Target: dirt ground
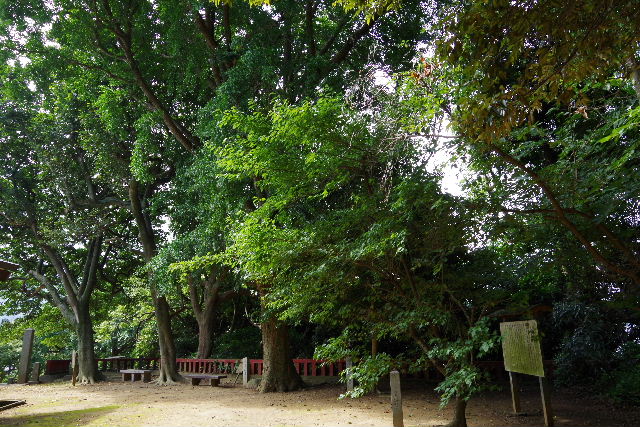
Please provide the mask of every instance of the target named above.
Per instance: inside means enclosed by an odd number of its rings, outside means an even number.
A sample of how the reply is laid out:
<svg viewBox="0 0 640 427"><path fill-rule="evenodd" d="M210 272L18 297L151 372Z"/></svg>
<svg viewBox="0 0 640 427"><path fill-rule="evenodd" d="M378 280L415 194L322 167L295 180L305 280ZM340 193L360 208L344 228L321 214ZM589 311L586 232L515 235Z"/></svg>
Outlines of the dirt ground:
<svg viewBox="0 0 640 427"><path fill-rule="evenodd" d="M0 412L0 425L21 426L274 426L391 426L391 417L389 395L373 395L358 399L337 399L344 387L339 385L322 385L291 393L261 394L226 382L220 387L182 385L166 386L138 383L122 383L115 380L90 386L73 386L68 382L26 386L14 385L0 387L0 400L21 399L28 401L26 405ZM610 406L598 399L565 391L556 391L553 396L553 406L556 426L640 426L640 408L622 409ZM534 384L526 385L521 398L523 410L529 412L528 416L510 417L511 404L508 389L504 387L502 391L487 392L471 400L467 411L469 426L543 426L539 393ZM403 385L403 405L405 426L434 426L446 424L451 414L451 408L440 409L437 396L423 383L407 381Z"/></svg>

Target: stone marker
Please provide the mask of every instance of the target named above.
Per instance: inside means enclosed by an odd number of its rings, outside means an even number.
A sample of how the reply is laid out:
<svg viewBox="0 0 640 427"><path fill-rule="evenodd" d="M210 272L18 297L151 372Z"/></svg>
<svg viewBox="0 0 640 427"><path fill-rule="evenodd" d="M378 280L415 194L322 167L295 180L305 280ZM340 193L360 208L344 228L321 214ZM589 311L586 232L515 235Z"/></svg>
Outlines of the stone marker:
<svg viewBox="0 0 640 427"><path fill-rule="evenodd" d="M349 374L347 378L347 391L353 391L354 387L354 381L351 374ZM353 367L352 359L349 357L347 358L346 359L346 368L350 373L350 371Z"/></svg>
<svg viewBox="0 0 640 427"><path fill-rule="evenodd" d="M19 362L18 377L17 384L26 384L28 380L29 367L31 364L32 349L33 345L34 333L34 329L30 328L25 330L24 334L21 354Z"/></svg>
<svg viewBox="0 0 640 427"><path fill-rule="evenodd" d="M241 366L243 379L243 386L246 388L249 380L249 362L247 357L243 357L245 358L242 358L242 362Z"/></svg>
<svg viewBox="0 0 640 427"><path fill-rule="evenodd" d="M79 369L78 368L78 363L77 352L75 349L72 353L71 366L71 375L72 385L75 386Z"/></svg>
<svg viewBox="0 0 640 427"><path fill-rule="evenodd" d="M393 427L403 427L403 414L401 392L400 379L400 375L398 371L395 370L390 372L391 401L392 412L393 420Z"/></svg>
<svg viewBox="0 0 640 427"><path fill-rule="evenodd" d="M39 383L40 382L39 377L40 379L40 362L34 362L33 365L31 373L31 381L35 383Z"/></svg>

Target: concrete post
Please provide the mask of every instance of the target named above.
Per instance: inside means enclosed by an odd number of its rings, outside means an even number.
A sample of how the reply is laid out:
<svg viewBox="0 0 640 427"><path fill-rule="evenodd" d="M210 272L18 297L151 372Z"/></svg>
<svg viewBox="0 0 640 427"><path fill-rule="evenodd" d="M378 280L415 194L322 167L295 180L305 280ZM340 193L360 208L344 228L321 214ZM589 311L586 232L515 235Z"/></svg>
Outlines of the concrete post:
<svg viewBox="0 0 640 427"><path fill-rule="evenodd" d="M350 373L347 377L347 391L353 391L354 387L354 381L351 374ZM352 359L348 356L346 359L346 369L347 369L349 373L353 367Z"/></svg>
<svg viewBox="0 0 640 427"><path fill-rule="evenodd" d="M27 383L28 379L29 368L31 364L31 360L33 344L34 334L34 329L30 328L25 330L24 334L21 354L19 362L18 377L17 384L23 384Z"/></svg>
<svg viewBox="0 0 640 427"><path fill-rule="evenodd" d="M404 427L403 418L402 399L401 394L400 375L398 371L395 370L390 372L391 401L392 412L393 420L393 427Z"/></svg>
<svg viewBox="0 0 640 427"><path fill-rule="evenodd" d="M249 379L249 361L247 357L243 357L245 358L242 358L242 366L243 386L245 387L247 386Z"/></svg>
<svg viewBox="0 0 640 427"><path fill-rule="evenodd" d="M40 362L34 362L33 365L31 373L31 381L37 383L35 384L39 383L40 371Z"/></svg>

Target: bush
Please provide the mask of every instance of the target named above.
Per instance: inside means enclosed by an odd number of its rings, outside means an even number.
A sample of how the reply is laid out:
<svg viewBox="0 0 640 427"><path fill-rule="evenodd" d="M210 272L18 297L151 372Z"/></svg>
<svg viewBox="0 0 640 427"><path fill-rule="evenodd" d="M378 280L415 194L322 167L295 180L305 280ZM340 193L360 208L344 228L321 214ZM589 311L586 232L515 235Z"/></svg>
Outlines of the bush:
<svg viewBox="0 0 640 427"><path fill-rule="evenodd" d="M17 370L20 354L20 342L18 341L8 343L4 343L0 344L0 382L7 382L9 378L15 378L17 374Z"/></svg>
<svg viewBox="0 0 640 427"><path fill-rule="evenodd" d="M640 343L631 342L624 345L620 350L618 355L620 364L616 370L611 374L610 383L607 394L617 403L631 405L640 405Z"/></svg>
<svg viewBox="0 0 640 427"><path fill-rule="evenodd" d="M580 302L562 302L555 305L553 316L555 329L561 334L560 343L554 358L555 368L554 375L556 384L566 386L585 384L593 384L593 378L599 379L611 372L616 365L615 350L625 341L624 325L609 316L598 307Z"/></svg>

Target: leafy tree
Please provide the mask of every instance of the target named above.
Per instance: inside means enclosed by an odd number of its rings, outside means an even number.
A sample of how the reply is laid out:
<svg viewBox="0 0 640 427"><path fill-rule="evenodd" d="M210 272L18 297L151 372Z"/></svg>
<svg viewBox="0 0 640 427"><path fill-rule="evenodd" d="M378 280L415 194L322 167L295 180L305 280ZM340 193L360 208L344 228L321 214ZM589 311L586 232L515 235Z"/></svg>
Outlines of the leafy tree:
<svg viewBox="0 0 640 427"><path fill-rule="evenodd" d="M52 66L73 67L100 81L97 100L111 120L123 117L122 103L134 98L138 106L150 109L123 120L130 135L119 140L133 140L135 145L131 157L132 167L137 174L130 186L130 207L138 229L145 262L150 262L157 254L161 239L153 229L159 218L152 216L150 204L153 193L169 179L182 154L158 142L160 134L168 134L189 154L201 147L200 125L207 122L207 111L233 105L246 106L250 100L266 104L272 92L278 92L292 100L313 92L320 83L338 87L370 63L396 67L413 54L413 44L408 41L421 37L419 30L426 10L420 1L407 2L407 7L395 11L385 5L363 22L361 13L355 15L330 1L280 1L270 6L252 7L253 2L224 2L204 4L179 0L167 0L157 3L140 0L132 2L59 1L42 3L25 0L3 5L9 49ZM167 298L152 288L157 314L161 355L163 359L161 382L179 380L173 361L175 354ZM163 166L149 181L142 179L148 163ZM125 148L119 157L126 159L130 150ZM12 38L20 32L22 39Z"/></svg>
<svg viewBox="0 0 640 427"><path fill-rule="evenodd" d="M102 182L96 181L92 175L92 159L80 146L81 131L73 119L56 126L48 114L25 110L17 103L5 100L2 105L3 112L2 147L2 237L5 246L10 247L13 257L33 279L25 281L25 293L45 299L58 308L67 322L75 329L78 339L79 381L93 383L99 376L95 362L93 332L90 305L91 297L99 281L98 272L110 257L111 242L105 248L105 239L118 239L109 229L118 230L117 207L112 204L110 188ZM59 120L65 117L64 109L59 116Z"/></svg>
<svg viewBox="0 0 640 427"><path fill-rule="evenodd" d="M501 187L510 189L497 195L505 212L523 214L540 214L564 227L587 251L595 261L616 277L626 281L630 290L637 290L639 281L635 214L627 214L636 199L634 184L624 179L636 173L637 90L638 10L632 2L624 1L605 2L585 0L565 4L552 1L522 2L461 2L453 5L439 50L442 58L452 66L453 107L451 120L463 151L471 156L479 171L493 175L492 182L502 181ZM511 195L518 188L515 201ZM621 79L628 74L632 81Z"/></svg>
<svg viewBox="0 0 640 427"><path fill-rule="evenodd" d="M280 100L268 114L228 111L221 122L237 135L219 149L220 164L232 177L252 179L262 197L256 200L256 208L238 222L229 252L232 262L248 274L248 279L269 289L262 297L266 309L284 319L304 319L346 328L344 334L319 354L336 358L348 355L354 331L367 330L372 338L410 339L422 351L416 365L432 364L447 377L441 388L445 402L455 396L459 402L455 425L465 425L464 406L482 376L472 362L496 343L482 317L504 296L495 280L489 285L480 273L483 256L466 250L470 222L464 208L453 197L440 193L438 180L424 170L429 145L423 149L407 134L406 123L415 131L417 119L426 125L435 120L433 108L417 114L413 98L397 99L383 93L368 99L366 107L356 103L360 114L337 98L326 95L294 107ZM387 372L392 362L387 355L379 354L362 364L372 378ZM483 268L492 272L496 265L486 261ZM371 387L373 380L362 383Z"/></svg>

